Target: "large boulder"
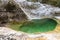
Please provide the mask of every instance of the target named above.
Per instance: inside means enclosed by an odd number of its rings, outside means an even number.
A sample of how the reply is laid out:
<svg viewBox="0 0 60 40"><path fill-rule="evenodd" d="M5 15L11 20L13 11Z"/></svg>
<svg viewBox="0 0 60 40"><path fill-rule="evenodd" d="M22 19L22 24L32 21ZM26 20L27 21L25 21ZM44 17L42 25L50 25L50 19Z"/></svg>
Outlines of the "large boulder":
<svg viewBox="0 0 60 40"><path fill-rule="evenodd" d="M18 21L19 22L20 21L27 20L27 18L25 14L21 9L16 3L13 2L15 1L5 0L0 0L1 1L0 10L0 23L3 23L1 24L7 23L11 21ZM5 4L5 2L6 2L6 3Z"/></svg>
<svg viewBox="0 0 60 40"><path fill-rule="evenodd" d="M60 7L60 0L42 0L42 4L43 3L49 4L55 6Z"/></svg>

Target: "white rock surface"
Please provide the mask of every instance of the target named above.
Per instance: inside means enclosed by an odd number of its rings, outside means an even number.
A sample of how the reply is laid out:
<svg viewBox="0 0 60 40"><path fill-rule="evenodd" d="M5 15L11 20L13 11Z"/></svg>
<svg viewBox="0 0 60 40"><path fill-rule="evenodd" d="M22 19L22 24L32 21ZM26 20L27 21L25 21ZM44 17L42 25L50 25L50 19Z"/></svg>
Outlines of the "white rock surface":
<svg viewBox="0 0 60 40"><path fill-rule="evenodd" d="M52 18L56 16L54 16L55 14L56 13L60 13L60 8L51 6L52 5L43 4L39 2L29 2L25 0L13 0L18 6L19 4L19 6L26 15L27 15L28 19L32 20L33 19L39 19L48 18ZM4 5L6 5L9 1L13 1L11 0L1 0L2 3L0 4ZM0 6L1 6L1 5L0 5ZM60 14L59 14L59 15L60 15Z"/></svg>
<svg viewBox="0 0 60 40"><path fill-rule="evenodd" d="M26 40L25 38L31 38L44 37L48 39L46 40L58 40L57 36L58 37L60 37L60 33L46 33L34 34L27 34L22 32L18 32L13 30L9 28L4 27L0 27L0 40L8 40L9 39L7 38L12 39L16 40L15 39L17 40L21 40L25 39ZM60 40L60 38L58 39ZM5 39L3 39L3 38L4 38Z"/></svg>
<svg viewBox="0 0 60 40"><path fill-rule="evenodd" d="M15 1L17 0L13 0L17 3L16 4L20 5L19 6L26 15L27 15L28 19L40 19L47 18L51 18L55 17L55 15L54 17L55 13L60 13L60 8L51 6L51 5L44 4L37 2L26 2L28 1L16 2L19 0Z"/></svg>

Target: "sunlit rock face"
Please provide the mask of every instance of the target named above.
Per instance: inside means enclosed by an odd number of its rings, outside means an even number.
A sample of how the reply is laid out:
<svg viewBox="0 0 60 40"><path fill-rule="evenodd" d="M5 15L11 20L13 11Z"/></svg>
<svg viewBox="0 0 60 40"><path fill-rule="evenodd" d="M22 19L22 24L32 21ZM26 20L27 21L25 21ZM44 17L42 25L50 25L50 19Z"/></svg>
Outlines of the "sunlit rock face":
<svg viewBox="0 0 60 40"><path fill-rule="evenodd" d="M28 17L28 19L38 19L49 18L53 18L56 14L54 13L60 13L60 8L51 6L46 4L42 4L38 2L33 3L35 2L29 2L25 1L21 2L17 2L15 1L20 7L23 11Z"/></svg>
<svg viewBox="0 0 60 40"><path fill-rule="evenodd" d="M22 10L24 14L25 13L26 16L28 17L28 19L32 20L31 19L43 19L43 18L54 18L54 16L58 13L60 14L60 8L57 7L52 7L52 6L46 4L43 4L38 2L28 2L27 0L14 0L12 1L14 4L19 5L19 7L17 11ZM5 3L5 7L8 4L9 0L1 0L2 3L3 4ZM6 3L5 2L6 2ZM4 6L4 5L3 5ZM9 8L9 7L8 8ZM5 9L6 10L6 9ZM15 10L15 9L14 10ZM18 12L17 13L18 13Z"/></svg>

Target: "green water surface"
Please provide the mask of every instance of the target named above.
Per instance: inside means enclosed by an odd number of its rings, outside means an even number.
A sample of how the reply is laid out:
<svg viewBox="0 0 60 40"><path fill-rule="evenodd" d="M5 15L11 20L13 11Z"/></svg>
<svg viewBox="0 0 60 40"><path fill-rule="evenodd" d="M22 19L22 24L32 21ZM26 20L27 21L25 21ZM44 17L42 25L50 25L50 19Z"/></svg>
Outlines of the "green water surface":
<svg viewBox="0 0 60 40"><path fill-rule="evenodd" d="M21 26L20 26L19 30L27 33L35 33L42 32L46 32L54 30L56 28L57 22L56 21L52 19L47 18L45 19L35 19L31 21L27 22L26 22Z"/></svg>

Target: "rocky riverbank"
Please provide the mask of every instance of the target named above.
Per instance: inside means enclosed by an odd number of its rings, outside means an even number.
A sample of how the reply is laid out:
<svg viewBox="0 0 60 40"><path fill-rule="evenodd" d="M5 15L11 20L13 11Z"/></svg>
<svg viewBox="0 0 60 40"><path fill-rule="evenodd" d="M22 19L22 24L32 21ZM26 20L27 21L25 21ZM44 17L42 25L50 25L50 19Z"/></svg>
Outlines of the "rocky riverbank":
<svg viewBox="0 0 60 40"><path fill-rule="evenodd" d="M0 25L2 24L2 25L5 25L7 21L7 23L12 20L15 22L15 21L18 21L19 22L20 20L27 20L27 18L25 14L27 13L27 16L29 16L32 17L34 19L34 17L37 17L38 18L39 17L40 18L41 15L40 16L36 16L36 14L42 14L43 13L43 14L47 14L46 16L48 17L49 16L51 17L50 15L51 14L51 12L54 14L55 14L56 11L58 13L60 14L60 8L57 7L52 7L52 6L46 4L39 3L37 2L37 3L34 3L34 2L29 2L24 0L24 3L23 0L20 0L20 1L19 0L14 0L14 2L11 0L13 2L9 3L9 0L1 0L1 2L0 2ZM27 34L27 33L24 33L19 31L16 31L9 28L8 27L5 27L5 26L3 27L0 26L0 40L60 40L60 24L56 28L54 31L51 32L47 32L47 33L39 33L38 34L36 33L36 34ZM34 8L39 7L37 9L33 9L33 6ZM13 7L15 7L16 6L17 8L15 8L13 9ZM14 10L14 12L10 12ZM12 8L12 9L9 9L9 8ZM57 18L60 19L60 17ZM43 16L45 17L44 15L42 15ZM19 6L17 6L18 4ZM23 11L22 9L24 9ZM20 2L22 2L20 3ZM21 3L23 3L21 4ZM8 5L8 4L10 4ZM12 5L13 4L13 6ZM23 6L21 7L21 6ZM1 8L3 8L1 9ZM57 8L55 9L55 8ZM59 9L57 10L57 9ZM28 13L30 13L28 14ZM48 13L50 13L48 14ZM32 14L30 15L30 14ZM33 17L33 16L35 16ZM2 3L2 4L1 3ZM16 4L16 5L15 5ZM55 10L55 11L54 11ZM60 15L59 15L60 16Z"/></svg>
<svg viewBox="0 0 60 40"><path fill-rule="evenodd" d="M60 40L60 31L59 33L56 29L54 32L45 33L33 34L27 34L22 32L18 32L6 27L0 27L0 40Z"/></svg>

